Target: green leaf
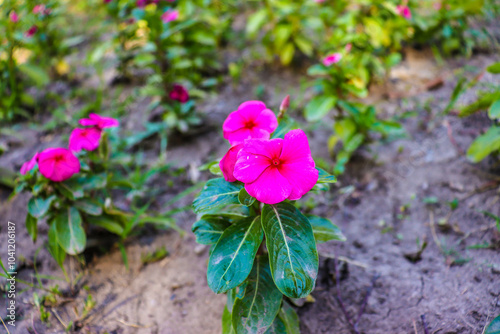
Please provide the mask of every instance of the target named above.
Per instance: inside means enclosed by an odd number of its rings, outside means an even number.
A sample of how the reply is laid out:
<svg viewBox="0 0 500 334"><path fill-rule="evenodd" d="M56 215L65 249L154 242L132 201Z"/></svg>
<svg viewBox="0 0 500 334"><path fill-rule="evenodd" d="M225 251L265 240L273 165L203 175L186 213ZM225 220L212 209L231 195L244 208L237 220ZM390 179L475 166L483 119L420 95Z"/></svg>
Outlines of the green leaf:
<svg viewBox="0 0 500 334"><path fill-rule="evenodd" d="M346 237L342 233L340 229L328 219L321 217L312 215L308 215L307 218L312 226L314 237L317 243L321 243L326 242L331 240L346 241Z"/></svg>
<svg viewBox="0 0 500 334"><path fill-rule="evenodd" d="M308 56L312 56L313 55L314 47L310 40L301 36L296 36L295 38L294 36L294 41L297 46L304 54Z"/></svg>
<svg viewBox="0 0 500 334"><path fill-rule="evenodd" d="M84 196L84 192L82 186L74 179L63 182L60 182L56 184L57 189L66 197L71 200L75 200L76 199L81 198Z"/></svg>
<svg viewBox="0 0 500 334"><path fill-rule="evenodd" d="M484 332L484 334L500 334L500 315L499 315L490 323Z"/></svg>
<svg viewBox="0 0 500 334"><path fill-rule="evenodd" d="M124 228L123 227L118 220L119 219L114 218L114 216L106 215L103 215L99 216L90 216L86 218L86 222L103 228L111 232L112 233L122 236L124 232Z"/></svg>
<svg viewBox="0 0 500 334"><path fill-rule="evenodd" d="M52 222L49 229L48 234L48 247L49 251L52 256L56 261L60 267L64 270L63 265L66 255L65 251L63 250L59 244L57 235L56 226L54 222Z"/></svg>
<svg viewBox="0 0 500 334"><path fill-rule="evenodd" d="M250 334L257 333L262 333L271 326L279 311L282 299L282 295L275 285L270 272L269 263L267 256L258 256L255 260L253 267L248 279L248 283L246 288L244 297L235 301L232 314L232 323L236 333L241 334L246 333Z"/></svg>
<svg viewBox="0 0 500 334"><path fill-rule="evenodd" d="M233 224L225 230L216 245L209 259L207 273L208 286L216 293L222 293L234 288L241 284L248 276L251 271L254 258L263 239L263 233L260 222L260 216L243 219Z"/></svg>
<svg viewBox="0 0 500 334"><path fill-rule="evenodd" d="M275 28L273 29L274 39L274 45L276 49L280 49L283 47L290 37L292 33L293 28L291 25L285 24L280 24Z"/></svg>
<svg viewBox="0 0 500 334"><path fill-rule="evenodd" d="M266 237L266 243L269 254L271 270L274 280L279 290L285 295L291 298L301 298L307 296L314 288L319 263L313 231L311 225L306 217L296 208L292 204L285 202L274 205L265 205L262 211L262 224Z"/></svg>
<svg viewBox="0 0 500 334"><path fill-rule="evenodd" d="M486 69L489 73L496 74L500 74L500 62L497 62L487 67Z"/></svg>
<svg viewBox="0 0 500 334"><path fill-rule="evenodd" d="M249 16L246 27L246 33L250 38L254 38L255 37L262 26L266 22L267 18L267 10L264 8Z"/></svg>
<svg viewBox="0 0 500 334"><path fill-rule="evenodd" d="M207 245L215 244L219 240L223 233L225 229L231 225L227 220L219 217L204 217L198 221L193 224L192 228L192 232L195 234L197 243Z"/></svg>
<svg viewBox="0 0 500 334"><path fill-rule="evenodd" d="M36 242L37 238L37 223L38 219L34 217L29 213L28 213L26 217L26 222L25 220L26 228L29 234L33 241L34 242Z"/></svg>
<svg viewBox="0 0 500 334"><path fill-rule="evenodd" d="M304 112L304 116L308 122L318 121L325 117L333 108L337 102L337 98L332 96L318 96L311 100L306 106Z"/></svg>
<svg viewBox="0 0 500 334"><path fill-rule="evenodd" d="M459 113L459 117L464 117L469 116L474 113L487 108L494 102L500 99L500 91L496 91L498 92L485 93L478 98L478 100L473 103L462 108Z"/></svg>
<svg viewBox="0 0 500 334"><path fill-rule="evenodd" d="M495 127L493 126L488 129L486 133L476 138L470 146L467 151L467 158L473 162L477 163L493 152L500 150L500 127Z"/></svg>
<svg viewBox="0 0 500 334"><path fill-rule="evenodd" d="M57 215L54 219L53 223L56 227L57 237L60 246L70 255L76 255L80 253L85 249L86 237L85 232L82 226L82 222L81 217L78 211L75 207L69 207L63 212Z"/></svg>
<svg viewBox="0 0 500 334"><path fill-rule="evenodd" d="M55 196L51 196L47 198L46 199L38 197L33 197L29 200L28 205L28 211L30 215L36 218L41 218L47 213L49 209L51 204L56 198Z"/></svg>
<svg viewBox="0 0 500 334"><path fill-rule="evenodd" d="M264 334L288 334L286 327L282 319L278 316L276 316L272 324Z"/></svg>
<svg viewBox="0 0 500 334"><path fill-rule="evenodd" d="M249 195L245 188L242 188L239 193L238 195L238 199L241 204L249 207L252 206L256 199Z"/></svg>
<svg viewBox="0 0 500 334"><path fill-rule="evenodd" d="M226 181L222 178L208 180L198 197L194 200L193 204L195 213L208 213L231 204L239 204L238 197L239 192L243 188L243 184L236 182L231 183Z"/></svg>
<svg viewBox="0 0 500 334"><path fill-rule="evenodd" d="M234 330L232 326L232 318L231 313L228 309L228 306L226 305L223 312L222 319L222 334L235 334Z"/></svg>
<svg viewBox="0 0 500 334"><path fill-rule="evenodd" d="M90 215L96 216L100 216L103 212L101 204L97 200L89 198L84 198L74 202L74 206L79 210Z"/></svg>
<svg viewBox="0 0 500 334"><path fill-rule="evenodd" d="M289 42L282 48L281 47L280 57L281 63L284 65L288 65L292 61L294 53L295 53L295 48L294 44Z"/></svg>
<svg viewBox="0 0 500 334"><path fill-rule="evenodd" d="M23 63L25 64L18 65L18 69L31 79L39 87L47 85L50 81L50 78L46 71L40 67L37 66L32 64L27 63Z"/></svg>
<svg viewBox="0 0 500 334"><path fill-rule="evenodd" d="M490 106L488 113L490 119L500 119L500 99L496 101Z"/></svg>
<svg viewBox="0 0 500 334"><path fill-rule="evenodd" d="M335 183L337 182L337 178L333 175L330 175L329 173L322 169L318 167L315 168L319 171L319 174L317 183Z"/></svg>
<svg viewBox="0 0 500 334"><path fill-rule="evenodd" d="M300 330L299 319L297 314L293 308L286 302L284 301L281 309L279 313L279 317L283 322L285 326L287 334L300 334Z"/></svg>

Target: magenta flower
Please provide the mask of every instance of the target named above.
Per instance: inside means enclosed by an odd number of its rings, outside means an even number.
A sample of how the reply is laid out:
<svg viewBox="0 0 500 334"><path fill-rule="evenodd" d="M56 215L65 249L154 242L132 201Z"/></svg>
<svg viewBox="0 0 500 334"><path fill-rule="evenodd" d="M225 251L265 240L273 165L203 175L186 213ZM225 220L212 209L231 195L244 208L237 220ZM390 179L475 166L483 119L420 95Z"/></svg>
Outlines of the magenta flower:
<svg viewBox="0 0 500 334"><path fill-rule="evenodd" d="M106 4L111 2L113 0L104 0L102 1Z"/></svg>
<svg viewBox="0 0 500 334"><path fill-rule="evenodd" d="M169 94L170 99L178 101L182 103L186 103L189 99L189 94L186 88L183 86L179 84L173 84L173 87Z"/></svg>
<svg viewBox="0 0 500 334"><path fill-rule="evenodd" d="M402 5L398 5L396 8L399 15L400 15L406 18L407 19L411 19L412 15L410 10L408 6Z"/></svg>
<svg viewBox="0 0 500 334"><path fill-rule="evenodd" d="M177 19L179 15L179 13L177 10L169 9L162 14L161 18L164 23L167 23L173 21Z"/></svg>
<svg viewBox="0 0 500 334"><path fill-rule="evenodd" d="M326 66L330 66L335 63L338 63L342 58L342 54L338 53L334 53L327 55L324 59L323 57L322 63Z"/></svg>
<svg viewBox="0 0 500 334"><path fill-rule="evenodd" d="M237 110L229 114L223 124L223 134L225 139L226 139L233 145L244 142L245 139L269 139L271 134L278 127L278 122L274 113L269 109L267 109L264 103L260 101L247 101L240 105Z"/></svg>
<svg viewBox="0 0 500 334"><path fill-rule="evenodd" d="M80 171L80 162L68 149L62 148L49 148L38 154L37 160L40 172L44 177L56 182L61 182L68 179L73 175Z"/></svg>
<svg viewBox="0 0 500 334"><path fill-rule="evenodd" d="M350 52L352 48L352 44L350 43L349 43L345 45L345 52L348 53Z"/></svg>
<svg viewBox="0 0 500 334"><path fill-rule="evenodd" d="M34 25L30 27L28 31L25 32L25 36L29 38L31 37L37 32L38 28L36 25Z"/></svg>
<svg viewBox="0 0 500 334"><path fill-rule="evenodd" d="M20 172L23 176L24 175L29 171L33 169L37 163L37 161L39 153L37 152L31 159L23 164L20 170Z"/></svg>
<svg viewBox="0 0 500 334"><path fill-rule="evenodd" d="M137 0L136 5L140 8L142 8L146 6L147 2L147 0Z"/></svg>
<svg viewBox="0 0 500 334"><path fill-rule="evenodd" d="M250 195L261 202L268 204L276 204L287 199L296 201L313 188L318 179L318 173L311 155L308 140L303 130L297 129L287 133L283 139L278 138L270 140L256 139L247 139L238 155L234 170L234 177L245 184L245 188Z"/></svg>
<svg viewBox="0 0 500 334"><path fill-rule="evenodd" d="M101 136L102 130L96 127L89 128L75 128L72 132L69 138L69 149L73 152L77 152L83 149L88 151L92 151L98 148Z"/></svg>
<svg viewBox="0 0 500 334"><path fill-rule="evenodd" d="M15 11L13 10L12 10L9 15L9 17L11 21L11 22L16 23L19 21L19 17Z"/></svg>
<svg viewBox="0 0 500 334"><path fill-rule="evenodd" d="M237 181L233 174L238 154L243 147L243 144L238 144L231 147L218 164L223 174L225 180L229 182L233 182Z"/></svg>
<svg viewBox="0 0 500 334"><path fill-rule="evenodd" d="M89 114L89 118L83 119L82 119L78 122L83 126L91 126L95 127L100 130L101 130L105 128L115 127L119 126L119 121L116 119L108 117L103 117L94 113L90 113L92 114Z"/></svg>
<svg viewBox="0 0 500 334"><path fill-rule="evenodd" d="M34 7L32 12L35 14L42 13L44 13L45 9L45 5L41 4L40 4Z"/></svg>

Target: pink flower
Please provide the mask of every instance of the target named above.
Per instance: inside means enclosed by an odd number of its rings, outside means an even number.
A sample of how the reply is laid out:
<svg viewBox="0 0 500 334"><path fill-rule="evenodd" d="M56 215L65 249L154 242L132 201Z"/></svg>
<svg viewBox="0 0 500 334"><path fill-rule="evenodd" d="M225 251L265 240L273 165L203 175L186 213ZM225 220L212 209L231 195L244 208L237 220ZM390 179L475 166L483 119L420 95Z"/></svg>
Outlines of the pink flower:
<svg viewBox="0 0 500 334"><path fill-rule="evenodd" d="M69 138L69 149L73 152L77 152L83 149L88 151L92 151L98 148L101 136L102 130L97 127L93 127L89 128L75 128L72 132Z"/></svg>
<svg viewBox="0 0 500 334"><path fill-rule="evenodd" d="M56 182L61 182L68 179L72 176L80 171L80 162L68 149L62 148L49 148L38 154L38 164L40 172L44 177Z"/></svg>
<svg viewBox="0 0 500 334"><path fill-rule="evenodd" d="M412 15L410 10L408 6L402 5L398 5L396 8L399 15L400 15L406 18L407 19L411 19Z"/></svg>
<svg viewBox="0 0 500 334"><path fill-rule="evenodd" d="M141 8L145 7L147 3L147 0L137 0L136 5Z"/></svg>
<svg viewBox="0 0 500 334"><path fill-rule="evenodd" d="M83 119L82 119L78 122L83 126L91 126L95 127L100 130L101 130L105 128L115 127L119 126L119 121L116 119L108 117L103 117L94 113L90 113L92 114L89 114L89 118Z"/></svg>
<svg viewBox="0 0 500 334"><path fill-rule="evenodd" d="M223 174L225 180L229 182L234 182L238 180L233 175L238 153L243 148L243 144L238 144L231 147L218 164Z"/></svg>
<svg viewBox="0 0 500 334"><path fill-rule="evenodd" d="M314 2L318 3L322 3L326 1L324 0L314 0Z"/></svg>
<svg viewBox="0 0 500 334"><path fill-rule="evenodd" d="M186 103L189 99L189 94L185 87L179 84L173 84L173 87L169 94L170 99L175 100L176 100L182 103Z"/></svg>
<svg viewBox="0 0 500 334"><path fill-rule="evenodd" d="M34 6L32 13L33 12L34 14L43 13L45 10L45 5L41 4Z"/></svg>
<svg viewBox="0 0 500 334"><path fill-rule="evenodd" d="M23 164L20 170L20 172L23 176L24 175L29 171L33 169L37 163L37 159L39 154L38 151L31 159Z"/></svg>
<svg viewBox="0 0 500 334"><path fill-rule="evenodd" d="M345 45L345 52L348 53L350 52L352 48L352 44L350 43L349 43Z"/></svg>
<svg viewBox="0 0 500 334"><path fill-rule="evenodd" d="M15 11L13 10L12 10L9 15L9 17L11 21L11 22L16 23L19 21L19 17Z"/></svg>
<svg viewBox="0 0 500 334"><path fill-rule="evenodd" d="M223 134L225 139L226 139L233 145L244 142L245 139L269 139L271 134L278 127L278 122L273 112L269 109L267 109L264 103L260 101L247 101L240 105L237 110L229 114L223 124Z"/></svg>
<svg viewBox="0 0 500 334"><path fill-rule="evenodd" d="M341 60L342 56L342 54L338 53L333 53L328 55L322 60L322 61L325 66L330 66L335 63L337 63Z"/></svg>
<svg viewBox="0 0 500 334"><path fill-rule="evenodd" d="M162 18L161 16L163 22L166 23L173 21L177 19L179 15L179 13L177 10L169 9L162 14Z"/></svg>
<svg viewBox="0 0 500 334"><path fill-rule="evenodd" d="M105 4L109 3L113 0L103 0Z"/></svg>
<svg viewBox="0 0 500 334"><path fill-rule="evenodd" d="M38 28L36 25L34 25L30 27L28 31L26 31L25 36L29 38L31 37L37 32Z"/></svg>
<svg viewBox="0 0 500 334"><path fill-rule="evenodd" d="M245 184L245 188L249 194L261 202L268 204L275 204L286 200L298 200L314 186L318 179L318 173L311 155L307 138L303 130L297 129L287 133L283 139L278 138L270 140L254 139L246 140L243 147L238 155L234 171L234 177Z"/></svg>

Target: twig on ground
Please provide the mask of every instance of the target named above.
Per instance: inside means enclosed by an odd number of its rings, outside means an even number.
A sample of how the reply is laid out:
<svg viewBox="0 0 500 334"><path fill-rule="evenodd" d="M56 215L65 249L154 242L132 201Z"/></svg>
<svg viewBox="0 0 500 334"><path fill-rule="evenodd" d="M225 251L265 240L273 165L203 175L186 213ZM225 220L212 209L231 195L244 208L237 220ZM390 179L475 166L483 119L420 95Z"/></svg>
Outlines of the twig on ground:
<svg viewBox="0 0 500 334"><path fill-rule="evenodd" d="M491 181L484 184L468 193L464 198L463 198L459 200L463 201L477 194L491 190L498 186L500 183L500 181L498 180L496 181Z"/></svg>
<svg viewBox="0 0 500 334"><path fill-rule="evenodd" d="M424 331L424 334L429 334L429 333L427 325L425 318L425 314L422 314L421 317L423 327Z"/></svg>
<svg viewBox="0 0 500 334"><path fill-rule="evenodd" d="M339 260L350 264L356 266L360 267L364 269L368 269L369 267L368 265L358 261L350 259L346 257L342 256L337 256L329 254L320 254L320 256L333 259L337 258Z"/></svg>
<svg viewBox="0 0 500 334"><path fill-rule="evenodd" d="M354 325L355 330L357 333L358 329L358 325L361 318L365 310L369 297L370 297L376 282L376 281L380 276L378 273L376 275L375 273L371 280L371 284L366 290L366 294L362 305L358 313L358 316Z"/></svg>
<svg viewBox="0 0 500 334"><path fill-rule="evenodd" d="M0 320L2 323L7 332L7 334L11 334L10 333L6 325L1 317L0 316Z"/></svg>
<svg viewBox="0 0 500 334"><path fill-rule="evenodd" d="M67 326L62 320L58 314L56 310L52 309L52 312L61 324L66 331L67 327Z"/></svg>
<svg viewBox="0 0 500 334"><path fill-rule="evenodd" d="M415 334L419 334L418 333L415 320L413 318L412 322L413 320L413 324L414 332Z"/></svg>
<svg viewBox="0 0 500 334"><path fill-rule="evenodd" d="M128 327L139 328L149 328L152 326L145 326L129 323L128 323L123 320L119 319L113 319L116 321Z"/></svg>
<svg viewBox="0 0 500 334"><path fill-rule="evenodd" d="M32 328L34 333L37 334L39 333L37 332L35 327L33 313L31 316L32 324Z"/></svg>
<svg viewBox="0 0 500 334"><path fill-rule="evenodd" d="M455 139L453 135L453 131L451 126L448 120L446 120L442 123L447 127L447 134L449 138L450 141L455 148L456 150L459 155L463 155L464 153L464 151L460 148Z"/></svg>
<svg viewBox="0 0 500 334"><path fill-rule="evenodd" d="M337 296L336 297L337 302L341 308L342 311L347 321L352 328L354 328L354 324L352 322L351 318L344 305L341 297L340 288L340 272L338 264L338 261L336 257L334 257L334 261L335 279Z"/></svg>
<svg viewBox="0 0 500 334"><path fill-rule="evenodd" d="M441 252L443 252L441 243L440 242L437 236L434 220L434 214L432 210L431 210L429 214L429 222L432 236L434 241L438 247Z"/></svg>

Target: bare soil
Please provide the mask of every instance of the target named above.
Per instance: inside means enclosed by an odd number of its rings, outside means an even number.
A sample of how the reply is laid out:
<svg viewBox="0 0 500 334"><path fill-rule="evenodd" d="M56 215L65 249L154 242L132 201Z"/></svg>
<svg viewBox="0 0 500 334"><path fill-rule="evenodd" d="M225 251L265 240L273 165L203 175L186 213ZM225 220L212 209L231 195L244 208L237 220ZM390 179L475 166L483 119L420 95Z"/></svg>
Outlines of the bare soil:
<svg viewBox="0 0 500 334"><path fill-rule="evenodd" d="M338 257L341 274L338 278L343 303L352 318L356 319L374 275L379 275L359 322L359 333L425 333L421 316L424 314L428 332L441 334L482 333L486 324L500 312L500 238L493 219L483 216L482 210L500 215L498 184L500 173L498 159L489 158L476 166L467 161L464 152L475 137L491 124L483 114L459 120L455 115L442 116L441 112L448 102L456 81L454 70L466 64L482 69L499 58L491 55L478 55L469 60L455 60L442 69L434 65L434 77L422 75L423 84L417 78L422 69L412 63L408 58L403 68L394 73L389 91L403 92L395 99L378 101L379 110L386 116L401 115L407 111L417 111L416 116L401 120L408 136L392 141L376 141L356 154L337 184L328 193L309 195L315 202L313 213L330 218L342 229L347 238L345 243L331 242L320 245L320 271L312 302L297 301L302 333L352 333L336 299L334 257ZM189 228L196 218L190 211L177 215L177 223L187 232L183 237L173 231L147 230L126 242L130 270L125 269L119 249L115 246L101 254L97 253L84 265L73 259L67 261L66 266L72 279L80 278L71 290L66 282L43 278L43 284L48 287L58 284L65 294L51 310L49 325L40 322L40 313L33 305L33 292L44 294L43 290L28 289L18 295L18 320L12 333L64 333L64 327L73 322L81 333L138 333L189 334L220 333L225 296L212 293L206 283L208 248L196 244ZM255 85L263 84L267 93L262 99L275 108L284 95L303 96L299 87L301 73L291 70L273 70L269 68L251 68L247 80L238 85L228 84L222 87L217 98L211 97L200 105L209 124L222 124L223 119L243 101L255 98ZM35 283L33 259L38 249L37 270L42 274L63 277L43 246L46 239L46 224L40 224L40 239L34 246L24 228L27 196L20 196L7 202L8 190L2 192L0 245L6 245L5 225L8 220L17 223L17 248L22 256L19 277ZM169 149L168 161L179 167L188 167L188 180L206 179L209 175L196 173L197 166L223 155L227 147L218 128L177 144ZM0 166L16 169L41 146L59 141L60 137L50 137L24 128L25 142L0 157ZM325 146L331 131L332 120L328 119L320 125L308 125L313 156L334 164ZM143 266L140 255L163 246L168 249L169 255L161 261ZM176 191L190 184L186 179L178 189L168 189L165 180L158 180L166 188L158 198L159 207ZM97 304L86 317L81 317L84 303L90 293ZM128 127L145 119L139 109L123 123ZM460 103L472 102L477 94L471 90L461 98ZM419 257L414 254L418 251L417 240L429 244ZM408 86L414 87L413 97L401 99ZM428 82L443 81L436 89L427 92ZM499 79L485 74L484 81L499 85ZM458 207L452 211L448 203L458 198ZM432 60L420 61L426 69ZM425 204L432 196L438 203ZM0 296L0 305L5 305L4 296ZM0 315L6 314L3 306Z"/></svg>

